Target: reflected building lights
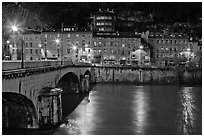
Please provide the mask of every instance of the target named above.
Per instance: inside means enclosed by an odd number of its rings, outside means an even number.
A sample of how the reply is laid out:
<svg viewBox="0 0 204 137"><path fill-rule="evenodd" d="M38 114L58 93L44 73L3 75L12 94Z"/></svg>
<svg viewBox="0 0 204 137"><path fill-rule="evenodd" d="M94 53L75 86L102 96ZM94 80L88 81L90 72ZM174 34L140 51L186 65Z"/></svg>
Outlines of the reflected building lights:
<svg viewBox="0 0 204 137"><path fill-rule="evenodd" d="M193 88L191 87L185 87L181 89L178 95L179 105L178 109L177 111L179 112L177 116L177 121L176 119L178 130L178 134L193 134L193 129L197 126L195 125L196 117L194 112L199 110L198 109L195 105L196 105L194 99L194 93L192 91Z"/></svg>
<svg viewBox="0 0 204 137"><path fill-rule="evenodd" d="M133 124L136 125L137 129L137 133L135 134L145 134L146 130L145 132L147 125L148 120L147 122L148 113L147 115L149 108L147 107L149 107L148 100L149 99L146 92L144 92L144 87L142 86L138 87L138 85L136 89L135 88L134 101L135 99L134 105L135 103L133 110L134 110L135 118L137 119L135 119Z"/></svg>

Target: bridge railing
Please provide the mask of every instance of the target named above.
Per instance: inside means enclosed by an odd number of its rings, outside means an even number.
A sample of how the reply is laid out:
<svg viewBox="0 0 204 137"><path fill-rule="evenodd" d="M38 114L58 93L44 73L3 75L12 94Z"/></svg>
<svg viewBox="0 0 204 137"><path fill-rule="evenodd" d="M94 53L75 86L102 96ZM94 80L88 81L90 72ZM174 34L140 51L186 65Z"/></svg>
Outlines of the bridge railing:
<svg viewBox="0 0 204 137"><path fill-rule="evenodd" d="M47 60L48 61L40 60L38 61L24 61L24 68L35 68L39 67L54 66L61 66L61 62L62 64L63 65L72 65L72 62L70 61L62 61L64 62L59 61ZM8 70L21 69L21 62L20 60L18 61L2 61L2 70Z"/></svg>

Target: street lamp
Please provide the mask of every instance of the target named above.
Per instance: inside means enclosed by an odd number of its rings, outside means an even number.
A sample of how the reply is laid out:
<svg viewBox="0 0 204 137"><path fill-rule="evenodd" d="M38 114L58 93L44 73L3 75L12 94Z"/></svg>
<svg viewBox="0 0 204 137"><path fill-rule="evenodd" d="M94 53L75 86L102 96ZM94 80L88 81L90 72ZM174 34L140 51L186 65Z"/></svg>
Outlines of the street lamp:
<svg viewBox="0 0 204 137"><path fill-rule="evenodd" d="M61 42L60 38L55 38L54 42L55 40L55 42L58 46L58 58L59 56L59 46ZM62 57L63 59L62 52L63 52L61 47L61 56L60 54L61 57L60 62L61 60L61 65L63 65Z"/></svg>
<svg viewBox="0 0 204 137"><path fill-rule="evenodd" d="M12 30L15 32L19 31L18 30L18 27L16 26L12 26Z"/></svg>
<svg viewBox="0 0 204 137"><path fill-rule="evenodd" d="M22 47L21 58L21 68L24 68L24 62L23 49L23 40L24 42L23 33L22 35L22 42L21 49ZM19 28L17 26L13 25L12 26L11 28L14 33L14 34L18 32L19 32Z"/></svg>
<svg viewBox="0 0 204 137"><path fill-rule="evenodd" d="M42 56L41 53L42 55L41 50L42 44L37 45L39 46L40 50L40 61Z"/></svg>
<svg viewBox="0 0 204 137"><path fill-rule="evenodd" d="M77 46L73 45L72 48L75 52L76 53L77 50L77 59L76 57L77 61L78 64L78 55ZM76 54L74 54L74 55L75 55Z"/></svg>
<svg viewBox="0 0 204 137"><path fill-rule="evenodd" d="M143 46L141 44L139 47L140 53L139 57L140 65L142 64L142 56L141 58L142 54Z"/></svg>

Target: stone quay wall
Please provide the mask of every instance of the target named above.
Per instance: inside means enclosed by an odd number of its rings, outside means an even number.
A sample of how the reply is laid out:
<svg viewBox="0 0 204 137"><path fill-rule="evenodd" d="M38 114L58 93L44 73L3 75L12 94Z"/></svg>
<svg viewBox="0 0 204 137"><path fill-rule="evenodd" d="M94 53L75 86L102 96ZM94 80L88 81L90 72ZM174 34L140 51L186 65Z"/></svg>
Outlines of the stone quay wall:
<svg viewBox="0 0 204 137"><path fill-rule="evenodd" d="M144 83L148 84L156 84L167 83L172 84L187 83L198 84L202 83L202 70L197 70L193 71L187 70L165 69L159 69L153 68L155 69L134 68L129 68L103 67L99 67L95 69L95 74L96 82L130 82L138 84Z"/></svg>

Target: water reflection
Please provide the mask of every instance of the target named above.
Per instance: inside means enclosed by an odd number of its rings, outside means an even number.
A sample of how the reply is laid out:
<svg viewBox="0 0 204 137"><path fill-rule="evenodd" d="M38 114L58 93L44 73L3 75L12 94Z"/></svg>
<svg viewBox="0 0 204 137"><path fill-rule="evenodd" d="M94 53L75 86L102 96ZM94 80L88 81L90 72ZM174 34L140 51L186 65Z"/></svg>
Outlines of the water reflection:
<svg viewBox="0 0 204 137"><path fill-rule="evenodd" d="M88 94L82 101L79 105L75 110L75 111L68 116L65 121L67 121L66 122L62 124L58 130L54 133L55 135L64 134L64 135L67 134L72 135L87 134L87 129L90 129L92 125L91 123L93 123L91 118L95 118L92 116L94 113L94 105L90 104L89 105L90 100L90 96ZM87 118L88 116L88 120ZM87 128L88 127L90 128Z"/></svg>
<svg viewBox="0 0 204 137"><path fill-rule="evenodd" d="M135 90L133 91L135 91L134 98L134 104L132 109L134 110L135 118L135 120L133 121L136 126L137 130L136 129L137 133L138 134L145 134L145 131L147 127L148 116L149 104L148 105L149 101L149 96L147 92L146 93L143 86L137 86Z"/></svg>
<svg viewBox="0 0 204 137"><path fill-rule="evenodd" d="M85 135L134 135L138 134L142 135L153 134L161 134L165 135L180 134L201 134L202 122L202 111L201 105L202 100L201 95L202 91L200 87L184 87L180 88L180 86L141 86L127 85L99 84L93 89L97 91L95 91L90 93L89 96L86 96L74 111L67 117L67 121L63 124L61 126L54 134L69 134L76 135L80 134Z"/></svg>
<svg viewBox="0 0 204 137"><path fill-rule="evenodd" d="M196 103L196 98L195 93L197 92L193 91L193 87L183 87L178 93L178 99L179 103L177 116L176 122L178 126L177 125L178 129L177 129L178 134L193 134L194 130L199 128L198 115L199 114L198 112L200 111ZM201 118L200 120L202 121Z"/></svg>

